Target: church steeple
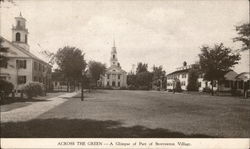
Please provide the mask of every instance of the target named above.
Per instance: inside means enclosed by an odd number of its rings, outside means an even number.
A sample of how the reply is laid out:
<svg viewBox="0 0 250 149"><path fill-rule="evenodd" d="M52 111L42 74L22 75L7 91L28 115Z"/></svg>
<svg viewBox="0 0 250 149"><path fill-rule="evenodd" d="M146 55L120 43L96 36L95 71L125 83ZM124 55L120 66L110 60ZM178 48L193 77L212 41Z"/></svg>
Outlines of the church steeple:
<svg viewBox="0 0 250 149"><path fill-rule="evenodd" d="M111 52L110 64L111 66L114 65L119 66L118 60L117 57L117 53L115 44L115 40L113 40L113 46Z"/></svg>
<svg viewBox="0 0 250 149"><path fill-rule="evenodd" d="M15 26L12 27L12 42L17 45L23 48L28 51L29 51L28 38L28 29L26 27L26 19L22 16L21 11L18 17L15 17L16 22Z"/></svg>

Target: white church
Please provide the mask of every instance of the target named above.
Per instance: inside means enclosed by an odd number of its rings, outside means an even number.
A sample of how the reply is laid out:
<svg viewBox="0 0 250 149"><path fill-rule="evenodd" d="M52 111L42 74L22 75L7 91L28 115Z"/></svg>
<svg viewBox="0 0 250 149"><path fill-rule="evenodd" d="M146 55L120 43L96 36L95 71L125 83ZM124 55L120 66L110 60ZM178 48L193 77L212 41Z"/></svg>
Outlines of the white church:
<svg viewBox="0 0 250 149"><path fill-rule="evenodd" d="M44 84L47 88L50 86L51 82L51 72L52 66L47 63L36 56L30 52L30 48L28 42L28 35L29 33L27 28L26 27L26 19L22 16L21 12L18 17L15 17L16 24L12 27L12 41L11 41L7 39L2 36L0 36L1 40L2 41L1 46L7 48L7 52L1 52L4 56L8 58L8 60L7 64L3 66L1 64L0 69L0 79L2 79L11 82L14 86L14 90L18 92L22 87L25 84L29 82L39 82Z"/></svg>
<svg viewBox="0 0 250 149"><path fill-rule="evenodd" d="M120 89L122 87L127 87L127 72L122 69L119 62L118 62L116 46L115 47L115 42L114 40L113 46L111 52L110 63L110 67L106 70L105 75L101 76L100 82L102 87L110 87L114 89Z"/></svg>

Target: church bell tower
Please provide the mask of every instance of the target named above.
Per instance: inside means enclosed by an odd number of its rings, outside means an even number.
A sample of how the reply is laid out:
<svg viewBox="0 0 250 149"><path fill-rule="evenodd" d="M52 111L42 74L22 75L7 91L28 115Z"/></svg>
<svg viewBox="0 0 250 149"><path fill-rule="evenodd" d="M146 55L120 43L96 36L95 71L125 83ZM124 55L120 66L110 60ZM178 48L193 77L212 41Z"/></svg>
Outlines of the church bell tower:
<svg viewBox="0 0 250 149"><path fill-rule="evenodd" d="M111 52L110 65L113 66L114 65L119 66L117 55L117 53L115 43L115 39L113 42L113 46Z"/></svg>
<svg viewBox="0 0 250 149"><path fill-rule="evenodd" d="M28 51L29 51L28 38L28 29L26 27L26 19L22 17L21 11L20 14L18 17L15 17L16 22L15 26L12 27L12 42L17 45L23 48Z"/></svg>

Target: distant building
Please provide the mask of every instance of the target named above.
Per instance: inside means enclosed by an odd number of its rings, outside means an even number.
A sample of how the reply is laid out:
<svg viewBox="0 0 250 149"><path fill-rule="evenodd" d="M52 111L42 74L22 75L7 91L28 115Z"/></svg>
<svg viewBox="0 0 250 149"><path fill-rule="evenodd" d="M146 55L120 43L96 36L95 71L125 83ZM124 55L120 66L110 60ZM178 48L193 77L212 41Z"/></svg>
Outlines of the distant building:
<svg viewBox="0 0 250 149"><path fill-rule="evenodd" d="M15 17L16 23L14 27L13 25L12 32L12 41L10 41L1 36L0 35L1 40L3 40L2 46L8 48L8 52L4 55L9 58L8 63L6 66L0 67L0 79L4 79L14 84L14 88L17 92L25 83L33 81L36 82L40 82L48 86L45 87L49 87L51 83L51 70L52 66L42 60L30 52L28 42L28 30L26 27L26 19L22 17L21 12L19 17Z"/></svg>
<svg viewBox="0 0 250 149"><path fill-rule="evenodd" d="M226 72L223 79L218 82L219 81L215 81L213 87L214 91L227 92L229 92L233 90L240 91L238 92L243 93L245 88L249 89L250 84L249 82L250 74L246 72L240 73L242 74L237 74L235 71L231 70L227 72ZM182 90L187 90L188 83L188 79L189 71L194 68L199 68L199 66L198 64L194 64L188 65L184 62L182 67L177 68L177 70L167 75L167 90L173 90L174 83L177 81L179 81L181 85ZM211 89L212 87L211 82L209 81L204 80L204 75L201 73L200 73L197 81L198 83L198 89L199 91L203 91L205 89Z"/></svg>
<svg viewBox="0 0 250 149"><path fill-rule="evenodd" d="M181 89L183 90L187 90L188 81L188 77L190 69L197 68L199 67L198 64L193 64L189 65L188 66L186 62L184 62L182 67L178 67L175 71L167 75L167 87L166 85L167 90L173 90L174 87L173 87L176 81L179 81L181 85ZM197 79L200 81L202 80Z"/></svg>
<svg viewBox="0 0 250 149"><path fill-rule="evenodd" d="M115 40L111 51L110 63L110 67L108 68L103 76L101 76L100 82L102 87L111 87L115 89L118 89L122 87L127 87L127 75L126 71L124 71L121 67L119 62L118 62L116 46L115 45Z"/></svg>

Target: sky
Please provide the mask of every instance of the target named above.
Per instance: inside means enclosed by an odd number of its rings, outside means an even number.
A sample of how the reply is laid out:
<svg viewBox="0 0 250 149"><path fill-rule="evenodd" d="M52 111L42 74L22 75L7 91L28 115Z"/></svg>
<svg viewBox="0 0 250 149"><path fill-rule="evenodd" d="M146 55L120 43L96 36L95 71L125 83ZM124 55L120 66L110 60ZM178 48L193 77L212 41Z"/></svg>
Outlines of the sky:
<svg viewBox="0 0 250 149"><path fill-rule="evenodd" d="M249 14L249 7L248 0L175 0L92 0L42 0L40 1L30 0L14 1L14 4L7 2L1 4L1 22L0 31L1 35L11 41L12 33L11 28L15 23L14 17L18 16L21 11L23 17L27 20L26 25L29 31L28 41L30 46L30 51L47 61L47 58L40 54L43 49L55 53L58 49L67 45L76 47L80 49L85 53L85 57L87 61L94 60L104 63L108 66L114 38L115 39L118 55L118 59L123 69L128 72L132 70L132 65L139 62L148 63L150 71L154 64L157 66L162 65L165 71L169 73L173 71L185 61L189 64L191 64L199 60L198 55L202 46L205 45L213 46L215 44L224 43L224 45L233 49L239 49L242 44L233 42L233 38L237 36L235 26L248 22ZM234 69L237 73L248 71L248 52L242 52L242 60Z"/></svg>

